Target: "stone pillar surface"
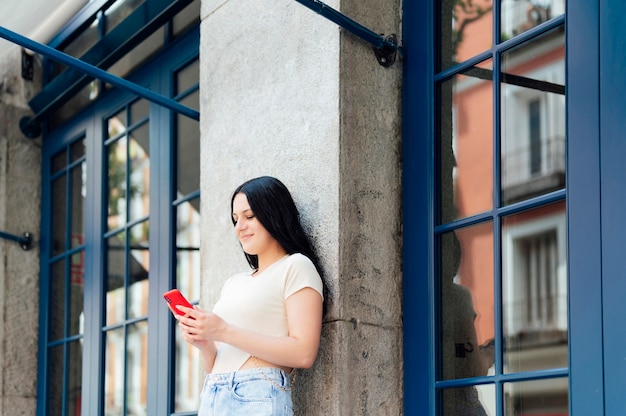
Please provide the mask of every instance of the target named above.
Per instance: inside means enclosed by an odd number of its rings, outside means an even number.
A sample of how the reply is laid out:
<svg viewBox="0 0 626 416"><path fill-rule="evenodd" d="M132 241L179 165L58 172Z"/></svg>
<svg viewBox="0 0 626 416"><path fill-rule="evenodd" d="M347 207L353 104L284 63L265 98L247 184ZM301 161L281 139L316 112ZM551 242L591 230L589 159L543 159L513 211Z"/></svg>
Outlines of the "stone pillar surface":
<svg viewBox="0 0 626 416"><path fill-rule="evenodd" d="M27 231L34 235L34 247L27 251L14 242L0 238L0 415L33 415L36 411L36 396L39 302L39 262L38 237L40 224L41 178L41 141L28 139L19 130L19 119L29 114L27 102L39 85L38 81L26 81L21 78L21 59L20 48L11 46L3 41L1 46L0 85L0 230L20 237Z"/></svg>
<svg viewBox="0 0 626 416"><path fill-rule="evenodd" d="M202 277L202 306L212 308L225 278L248 267L233 233L229 209L231 193L242 181L265 174L280 178L292 192L323 261L329 293L320 354L312 370L298 370L294 400L297 415L402 415L401 201L401 61L386 69L377 63L370 45L294 0L271 0L260 2L246 0L204 1L201 14L201 107ZM400 1L338 0L324 3L378 33L400 33Z"/></svg>

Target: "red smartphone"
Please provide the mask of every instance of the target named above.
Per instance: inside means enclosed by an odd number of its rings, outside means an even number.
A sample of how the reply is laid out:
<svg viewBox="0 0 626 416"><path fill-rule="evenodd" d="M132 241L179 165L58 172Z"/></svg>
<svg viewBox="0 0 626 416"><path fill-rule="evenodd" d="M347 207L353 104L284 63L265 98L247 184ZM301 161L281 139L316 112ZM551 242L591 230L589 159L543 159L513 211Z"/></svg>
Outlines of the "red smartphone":
<svg viewBox="0 0 626 416"><path fill-rule="evenodd" d="M185 313L177 308L176 309L176 305L180 305L188 307L193 308L192 304L186 299L178 289L173 289L163 294L163 296L169 307L172 312L179 315L185 315Z"/></svg>

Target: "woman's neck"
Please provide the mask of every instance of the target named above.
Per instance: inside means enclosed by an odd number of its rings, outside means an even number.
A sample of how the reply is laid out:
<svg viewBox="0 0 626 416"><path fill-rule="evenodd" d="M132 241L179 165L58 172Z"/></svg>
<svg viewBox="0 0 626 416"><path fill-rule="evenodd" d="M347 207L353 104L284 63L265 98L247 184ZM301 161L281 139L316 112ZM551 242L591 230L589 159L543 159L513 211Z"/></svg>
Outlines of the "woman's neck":
<svg viewBox="0 0 626 416"><path fill-rule="evenodd" d="M257 255L258 263L258 268L252 273L255 275L260 273L277 261L283 258L287 254L285 250L279 245L277 248L267 251L261 254Z"/></svg>

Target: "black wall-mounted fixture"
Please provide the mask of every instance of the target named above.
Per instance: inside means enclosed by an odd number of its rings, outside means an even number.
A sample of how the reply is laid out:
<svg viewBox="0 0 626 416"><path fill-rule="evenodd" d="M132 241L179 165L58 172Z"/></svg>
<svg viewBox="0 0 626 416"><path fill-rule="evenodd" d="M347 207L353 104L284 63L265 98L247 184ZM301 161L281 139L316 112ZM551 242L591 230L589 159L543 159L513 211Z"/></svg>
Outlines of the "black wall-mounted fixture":
<svg viewBox="0 0 626 416"><path fill-rule="evenodd" d="M25 232L22 237L1 231L0 232L0 238L10 240L16 242L20 245L23 250L30 250L32 247L32 234L28 232Z"/></svg>
<svg viewBox="0 0 626 416"><path fill-rule="evenodd" d="M32 81L34 77L34 55L29 53L24 49L22 47L21 54L21 75L23 79L28 81Z"/></svg>

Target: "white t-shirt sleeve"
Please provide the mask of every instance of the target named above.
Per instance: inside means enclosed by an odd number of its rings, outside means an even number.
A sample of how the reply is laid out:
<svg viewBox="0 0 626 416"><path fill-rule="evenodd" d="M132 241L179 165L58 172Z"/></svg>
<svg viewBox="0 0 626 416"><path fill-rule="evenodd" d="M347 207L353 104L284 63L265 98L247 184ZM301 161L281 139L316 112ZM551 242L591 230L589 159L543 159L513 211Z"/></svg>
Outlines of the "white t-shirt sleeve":
<svg viewBox="0 0 626 416"><path fill-rule="evenodd" d="M295 293L305 288L310 287L317 291L323 299L323 284L320 276L311 260L307 257L301 254L292 254L288 260L290 264L289 264L287 272L285 275L285 282L284 299L286 299Z"/></svg>

